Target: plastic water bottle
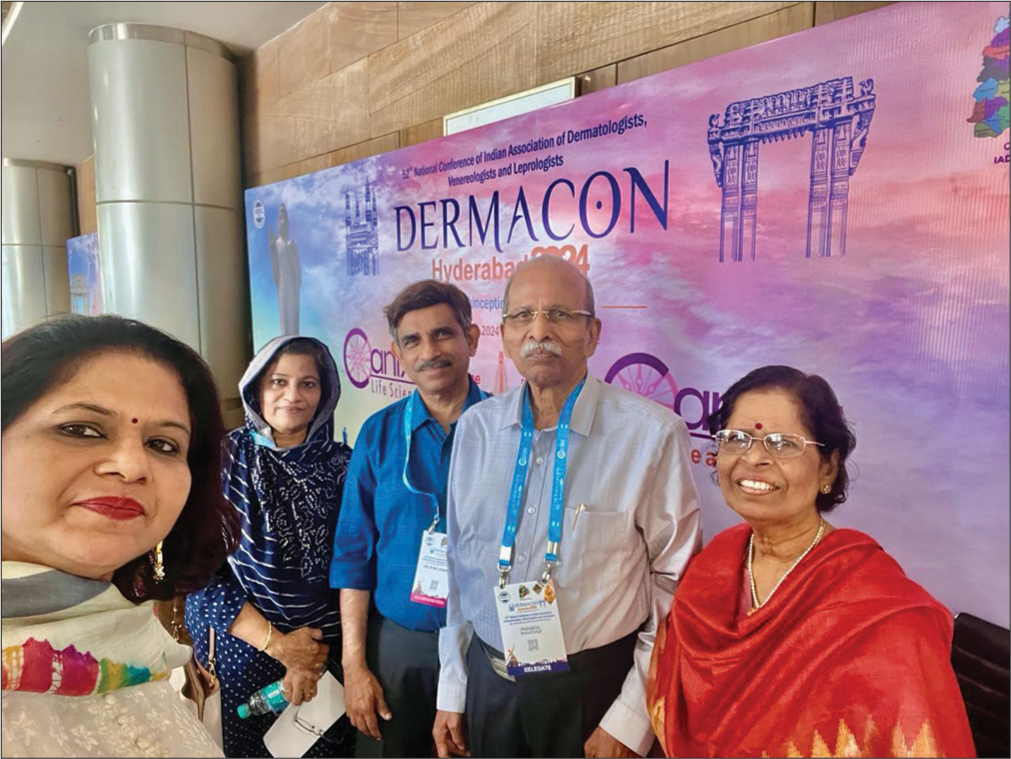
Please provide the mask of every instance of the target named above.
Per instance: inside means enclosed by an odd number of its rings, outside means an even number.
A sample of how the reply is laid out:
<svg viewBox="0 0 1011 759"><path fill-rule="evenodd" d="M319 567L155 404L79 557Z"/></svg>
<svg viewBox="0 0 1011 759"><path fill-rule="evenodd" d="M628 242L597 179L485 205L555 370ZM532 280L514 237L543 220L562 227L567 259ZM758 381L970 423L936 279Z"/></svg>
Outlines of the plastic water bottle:
<svg viewBox="0 0 1011 759"><path fill-rule="evenodd" d="M253 693L246 704L242 704L237 707L238 714L241 719L245 719L252 715L261 715L269 713L279 713L287 707L288 702L283 693L282 686L283 680L277 681Z"/></svg>

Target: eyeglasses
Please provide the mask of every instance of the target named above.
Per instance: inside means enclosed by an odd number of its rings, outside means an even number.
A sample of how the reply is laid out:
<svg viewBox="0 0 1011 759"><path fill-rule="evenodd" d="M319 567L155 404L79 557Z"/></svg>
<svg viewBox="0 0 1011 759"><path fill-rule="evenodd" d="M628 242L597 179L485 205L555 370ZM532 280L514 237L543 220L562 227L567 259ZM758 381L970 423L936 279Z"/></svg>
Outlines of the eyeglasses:
<svg viewBox="0 0 1011 759"><path fill-rule="evenodd" d="M553 308L545 310L522 309L511 314L503 314L503 323L519 326L530 326L539 315L543 314L548 323L558 326L563 326L572 324L581 316L593 318L594 314L585 310L569 310L561 308Z"/></svg>
<svg viewBox="0 0 1011 759"><path fill-rule="evenodd" d="M761 438L755 437L743 431L725 429L716 433L713 437L719 445L720 452L725 452L732 455L740 455L749 450L753 442L761 440L766 449L773 457L785 459L801 456L808 444L824 447L824 444L807 439L799 435L783 433L772 433Z"/></svg>

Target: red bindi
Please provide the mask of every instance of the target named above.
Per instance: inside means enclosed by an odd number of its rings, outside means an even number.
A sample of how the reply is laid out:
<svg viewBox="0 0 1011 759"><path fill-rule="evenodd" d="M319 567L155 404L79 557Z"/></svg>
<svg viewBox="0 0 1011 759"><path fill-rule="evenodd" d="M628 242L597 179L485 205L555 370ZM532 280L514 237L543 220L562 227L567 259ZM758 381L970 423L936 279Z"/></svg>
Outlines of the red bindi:
<svg viewBox="0 0 1011 759"><path fill-rule="evenodd" d="M136 418L134 418L131 420L133 424L137 424L138 423L138 419Z"/></svg>
<svg viewBox="0 0 1011 759"><path fill-rule="evenodd" d="M755 425L755 429L757 430L761 430L763 427L763 425L759 422L758 421Z"/></svg>

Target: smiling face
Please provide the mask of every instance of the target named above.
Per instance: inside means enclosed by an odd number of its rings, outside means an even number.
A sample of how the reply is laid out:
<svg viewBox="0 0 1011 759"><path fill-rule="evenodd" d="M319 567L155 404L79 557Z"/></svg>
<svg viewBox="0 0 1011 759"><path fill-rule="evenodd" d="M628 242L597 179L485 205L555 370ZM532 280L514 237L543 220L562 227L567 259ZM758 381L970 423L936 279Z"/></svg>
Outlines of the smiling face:
<svg viewBox="0 0 1011 759"><path fill-rule="evenodd" d="M443 303L410 311L403 315L397 328L397 339L390 347L409 377L419 388L423 394L438 394L468 382L469 360L476 354L480 329L472 324L466 331L461 327L451 306Z"/></svg>
<svg viewBox="0 0 1011 759"><path fill-rule="evenodd" d="M36 563L83 577L108 579L112 572L151 549L170 532L186 503L192 479L187 461L191 433L188 402L177 375L161 364L137 354L110 352L86 360L71 378L42 396L2 433L2 559Z"/></svg>
<svg viewBox="0 0 1011 759"><path fill-rule="evenodd" d="M304 440L321 399L321 383L316 360L313 356L287 353L282 355L264 371L261 381L261 411L264 419L272 429L280 446L282 438L288 444L298 444Z"/></svg>
<svg viewBox="0 0 1011 759"><path fill-rule="evenodd" d="M821 487L834 482L837 470L836 453L826 462L819 453L817 446L807 445L802 455L786 459L773 457L759 439L743 454L720 450L717 457L717 469L720 486L726 503L752 525L768 526L798 524L817 515L815 500ZM794 396L784 389L751 390L738 397L725 428L745 432L758 438L775 433L800 435L811 441L815 437L802 421L801 408Z"/></svg>
<svg viewBox="0 0 1011 759"><path fill-rule="evenodd" d="M521 376L537 389L575 384L586 371L588 359L594 354L599 340L601 324L597 318L577 316L568 324L552 324L541 313L528 325L515 324L513 319L505 319L502 328L502 341L505 352L514 363ZM573 312L586 309L586 285L576 269L566 265L556 264L549 259L544 263L524 266L515 276L508 294L509 315L525 310L538 311L557 309ZM553 345L556 350L538 348L533 350L528 348L539 343Z"/></svg>

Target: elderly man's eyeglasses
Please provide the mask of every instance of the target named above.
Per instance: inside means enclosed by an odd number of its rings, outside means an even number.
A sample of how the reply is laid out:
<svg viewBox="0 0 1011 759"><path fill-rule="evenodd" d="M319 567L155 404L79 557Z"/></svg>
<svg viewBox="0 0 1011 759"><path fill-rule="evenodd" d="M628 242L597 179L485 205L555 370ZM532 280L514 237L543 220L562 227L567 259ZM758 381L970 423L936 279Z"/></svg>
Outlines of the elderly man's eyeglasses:
<svg viewBox="0 0 1011 759"><path fill-rule="evenodd" d="M574 324L579 317L594 317L591 312L584 310L570 310L562 308L552 308L544 310L521 309L510 314L503 314L503 322L508 325L523 326L530 326L540 314L544 316L548 323L559 326Z"/></svg>
<svg viewBox="0 0 1011 759"><path fill-rule="evenodd" d="M825 447L824 444L807 439L799 435L783 433L772 433L761 438L755 437L745 432L737 430L723 429L712 436L719 446L719 451L732 455L740 455L749 450L753 442L761 440L769 454L777 458L793 458L803 455L807 444Z"/></svg>

